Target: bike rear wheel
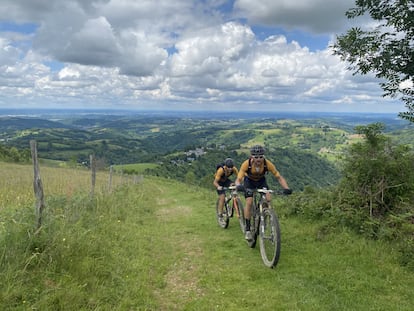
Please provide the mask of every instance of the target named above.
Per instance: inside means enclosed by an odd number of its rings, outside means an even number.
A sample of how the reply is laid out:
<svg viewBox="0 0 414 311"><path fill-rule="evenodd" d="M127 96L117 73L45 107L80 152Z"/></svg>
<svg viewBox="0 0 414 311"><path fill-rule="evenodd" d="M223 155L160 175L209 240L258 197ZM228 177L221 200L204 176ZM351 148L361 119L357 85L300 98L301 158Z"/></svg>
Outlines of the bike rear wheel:
<svg viewBox="0 0 414 311"><path fill-rule="evenodd" d="M270 268L274 268L277 264L279 260L281 248L281 244L280 227L278 219L276 214L273 209L269 208L263 208L263 222L260 223L260 232L259 236L260 246L260 251L262 259L265 265Z"/></svg>
<svg viewBox="0 0 414 311"><path fill-rule="evenodd" d="M228 210L228 206L226 202L224 206L223 207L223 211L220 217L219 208L219 199L217 199L216 206L216 216L218 224L221 228L225 229L228 227L229 223L229 218L227 210Z"/></svg>

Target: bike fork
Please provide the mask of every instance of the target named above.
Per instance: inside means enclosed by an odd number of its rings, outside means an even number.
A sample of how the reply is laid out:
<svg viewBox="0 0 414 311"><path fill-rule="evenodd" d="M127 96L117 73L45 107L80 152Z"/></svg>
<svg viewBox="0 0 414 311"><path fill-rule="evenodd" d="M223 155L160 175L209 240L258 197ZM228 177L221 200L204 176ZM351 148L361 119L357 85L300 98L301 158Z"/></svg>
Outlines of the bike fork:
<svg viewBox="0 0 414 311"><path fill-rule="evenodd" d="M264 218L263 213L261 213L260 218L260 231L262 235L263 236L265 232L265 222Z"/></svg>

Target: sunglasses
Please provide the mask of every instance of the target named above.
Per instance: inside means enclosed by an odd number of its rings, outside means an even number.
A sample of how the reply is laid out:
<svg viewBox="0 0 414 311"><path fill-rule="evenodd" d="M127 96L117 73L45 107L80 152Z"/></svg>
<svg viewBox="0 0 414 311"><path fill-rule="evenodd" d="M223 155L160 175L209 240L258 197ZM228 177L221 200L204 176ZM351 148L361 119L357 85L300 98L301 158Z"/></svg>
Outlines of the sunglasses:
<svg viewBox="0 0 414 311"><path fill-rule="evenodd" d="M255 159L262 159L265 157L262 155L258 156L254 156Z"/></svg>

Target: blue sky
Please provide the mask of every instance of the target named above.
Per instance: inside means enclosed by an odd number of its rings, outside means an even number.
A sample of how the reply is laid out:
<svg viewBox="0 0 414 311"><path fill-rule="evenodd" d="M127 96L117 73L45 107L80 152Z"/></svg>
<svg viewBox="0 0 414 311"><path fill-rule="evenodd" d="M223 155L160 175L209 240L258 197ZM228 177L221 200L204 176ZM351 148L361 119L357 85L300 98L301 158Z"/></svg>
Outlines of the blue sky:
<svg viewBox="0 0 414 311"><path fill-rule="evenodd" d="M405 110L400 102L383 97L378 80L372 76L355 76L347 69L347 65L334 56L329 47L337 35L345 32L354 23L369 25L369 20L349 21L345 16L345 11L354 6L354 0L307 0L297 1L275 0L174 0L129 0L2 0L0 12L0 108L37 108L100 108L224 110L372 112L397 112Z"/></svg>

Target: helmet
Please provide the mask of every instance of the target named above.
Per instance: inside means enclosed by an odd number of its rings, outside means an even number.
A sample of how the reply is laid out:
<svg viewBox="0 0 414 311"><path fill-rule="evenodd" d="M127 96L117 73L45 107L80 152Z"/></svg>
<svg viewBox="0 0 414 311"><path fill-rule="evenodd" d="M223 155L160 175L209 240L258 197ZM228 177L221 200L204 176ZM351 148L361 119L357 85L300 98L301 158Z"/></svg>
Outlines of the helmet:
<svg viewBox="0 0 414 311"><path fill-rule="evenodd" d="M251 147L250 151L251 155L255 156L256 155L264 155L265 151L265 148L263 146L259 145L253 145L255 146Z"/></svg>
<svg viewBox="0 0 414 311"><path fill-rule="evenodd" d="M226 158L224 162L225 166L229 168L233 168L234 164L233 160L230 158Z"/></svg>

